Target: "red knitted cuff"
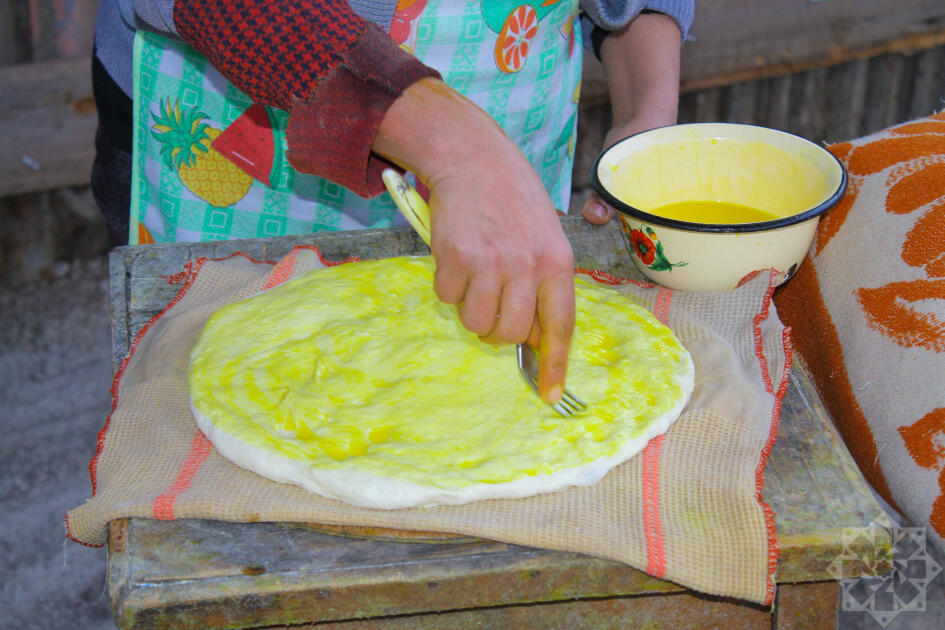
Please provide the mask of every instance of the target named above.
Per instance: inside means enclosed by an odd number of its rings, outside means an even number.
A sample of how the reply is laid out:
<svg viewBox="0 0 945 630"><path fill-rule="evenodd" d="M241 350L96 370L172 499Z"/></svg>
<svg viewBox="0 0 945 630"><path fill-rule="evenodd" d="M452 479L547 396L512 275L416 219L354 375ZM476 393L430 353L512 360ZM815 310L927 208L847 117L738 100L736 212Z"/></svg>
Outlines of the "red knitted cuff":
<svg viewBox="0 0 945 630"><path fill-rule="evenodd" d="M368 23L351 10L347 0L176 0L174 8L174 22L179 35L203 54L233 84L257 102L288 110L293 97L309 95L314 85L337 65L357 42Z"/></svg>
<svg viewBox="0 0 945 630"><path fill-rule="evenodd" d="M308 98L293 100L287 135L289 161L299 171L318 175L342 185L363 197L373 197L384 190L380 171L391 165L371 152L371 147L382 120L390 105L414 82L427 77L441 78L438 73L398 47L389 36L370 23L363 35L342 61L317 86Z"/></svg>

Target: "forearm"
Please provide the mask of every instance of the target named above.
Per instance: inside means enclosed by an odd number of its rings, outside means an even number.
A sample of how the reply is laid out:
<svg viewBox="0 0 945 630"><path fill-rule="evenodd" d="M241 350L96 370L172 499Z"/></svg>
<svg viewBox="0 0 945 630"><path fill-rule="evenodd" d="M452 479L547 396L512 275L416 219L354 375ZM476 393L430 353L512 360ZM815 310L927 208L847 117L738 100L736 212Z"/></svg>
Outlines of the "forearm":
<svg viewBox="0 0 945 630"><path fill-rule="evenodd" d="M604 140L604 145L609 146L631 135L658 127L675 124L677 119L679 89L681 33L677 21L667 15L656 13L647 13L638 16L624 28L610 33L601 43L601 55L612 103L613 123ZM608 223L614 213L614 209L602 201L596 194L592 194L585 203L583 215L589 222L600 225Z"/></svg>
<svg viewBox="0 0 945 630"><path fill-rule="evenodd" d="M387 110L372 147L374 153L414 173L428 186L434 185L437 175L450 165L460 162L468 155L487 155L498 146L507 146L511 151L513 143L497 123L485 111L439 80L430 78L413 83Z"/></svg>
<svg viewBox="0 0 945 630"><path fill-rule="evenodd" d="M631 124L653 127L676 123L679 93L681 36L677 22L669 16L656 13L647 13L638 16L624 28L607 35L601 46L601 57L610 94L615 129Z"/></svg>

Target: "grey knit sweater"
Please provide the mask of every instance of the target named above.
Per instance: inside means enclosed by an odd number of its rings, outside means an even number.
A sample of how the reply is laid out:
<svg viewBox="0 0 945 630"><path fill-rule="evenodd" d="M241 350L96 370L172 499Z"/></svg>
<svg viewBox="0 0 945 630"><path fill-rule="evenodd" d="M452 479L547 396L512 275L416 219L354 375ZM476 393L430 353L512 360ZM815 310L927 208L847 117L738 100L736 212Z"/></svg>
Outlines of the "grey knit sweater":
<svg viewBox="0 0 945 630"><path fill-rule="evenodd" d="M140 28L177 36L173 21L174 0L101 0L96 19L95 40L96 54L111 77L129 96L132 92L132 54L135 29ZM580 0L585 20L607 31L616 30L627 24L644 9L649 9L667 14L676 20L685 38L694 17L694 0ZM398 0L348 0L355 12L386 30L390 25ZM586 35L591 28L585 28Z"/></svg>

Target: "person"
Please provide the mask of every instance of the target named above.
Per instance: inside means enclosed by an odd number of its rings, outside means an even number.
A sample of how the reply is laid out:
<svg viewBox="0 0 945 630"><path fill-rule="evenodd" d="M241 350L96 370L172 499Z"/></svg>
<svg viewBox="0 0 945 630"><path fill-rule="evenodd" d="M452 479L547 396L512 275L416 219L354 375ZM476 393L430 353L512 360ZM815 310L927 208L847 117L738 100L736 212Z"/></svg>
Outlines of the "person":
<svg viewBox="0 0 945 630"><path fill-rule="evenodd" d="M693 0L560 1L456 0L102 0L96 22L93 85L100 118L92 177L93 193L106 218L113 244L247 237L398 224L397 210L383 192L380 171L392 165L412 173L430 198L433 254L437 265L434 288L441 301L457 305L463 325L489 343L529 343L540 349L539 390L545 401L556 402L563 392L574 317L573 254L555 208L568 208L581 68L580 39L589 39L604 64L614 119L606 143L677 120L680 47L694 15ZM582 212L591 223L605 224L614 211L592 194Z"/></svg>

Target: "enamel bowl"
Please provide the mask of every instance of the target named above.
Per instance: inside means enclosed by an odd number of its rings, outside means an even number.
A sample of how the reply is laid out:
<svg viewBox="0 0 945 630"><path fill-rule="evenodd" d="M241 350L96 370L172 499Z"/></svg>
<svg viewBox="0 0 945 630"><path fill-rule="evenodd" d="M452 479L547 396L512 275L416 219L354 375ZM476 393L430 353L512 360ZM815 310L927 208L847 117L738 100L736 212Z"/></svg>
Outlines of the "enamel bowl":
<svg viewBox="0 0 945 630"><path fill-rule="evenodd" d="M824 148L797 135L758 126L723 123L695 123L658 128L626 138L602 152L592 167L592 184L600 196L617 210L626 244L635 265L649 280L673 289L704 291L728 291L757 271L774 269L779 285L791 277L804 258L812 242L820 216L840 199L846 187L846 174L840 162ZM708 202L705 215L691 207L692 202ZM682 216L668 210L689 204L690 212ZM757 211L757 216L738 212L739 206L746 211Z"/></svg>

